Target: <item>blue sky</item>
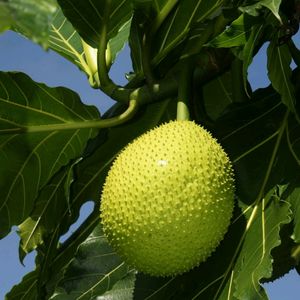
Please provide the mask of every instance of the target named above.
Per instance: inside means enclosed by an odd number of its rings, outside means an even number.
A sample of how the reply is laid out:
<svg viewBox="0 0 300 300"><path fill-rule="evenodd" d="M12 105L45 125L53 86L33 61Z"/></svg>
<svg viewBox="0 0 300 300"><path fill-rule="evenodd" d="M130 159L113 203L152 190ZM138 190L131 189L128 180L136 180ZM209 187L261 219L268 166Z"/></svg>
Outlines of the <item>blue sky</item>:
<svg viewBox="0 0 300 300"><path fill-rule="evenodd" d="M46 52L36 45L12 32L6 32L0 36L0 71L20 71L25 72L37 81L46 83L50 86L64 86L70 88L79 93L83 102L96 105L102 113L112 105L113 101L98 91L91 89L85 75L79 71L77 67L67 61L52 51ZM29 254L25 260L25 266L21 265L18 260L18 237L14 228L13 232L0 242L0 299L4 299L4 295L10 290L13 285L19 282L24 275L34 267L34 254ZM271 300L297 300L300 294L300 277L294 270L290 273L274 283L266 285L269 296ZM267 86L269 82L266 72L265 48L256 56L254 61L249 70L249 80L254 88ZM124 84L126 81L124 74L131 70L128 47L119 56L117 62L113 67L111 73L112 78L119 84ZM87 215L91 208L88 203L82 210L81 216L79 222ZM297 38L299 41L299 34Z"/></svg>

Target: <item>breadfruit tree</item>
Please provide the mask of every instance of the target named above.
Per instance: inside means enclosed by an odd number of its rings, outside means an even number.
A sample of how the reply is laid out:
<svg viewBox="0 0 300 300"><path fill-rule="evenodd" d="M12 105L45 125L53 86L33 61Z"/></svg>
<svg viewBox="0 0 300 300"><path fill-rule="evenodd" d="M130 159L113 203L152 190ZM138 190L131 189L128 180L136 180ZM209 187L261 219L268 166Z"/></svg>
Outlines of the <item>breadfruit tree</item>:
<svg viewBox="0 0 300 300"><path fill-rule="evenodd" d="M84 73L91 87L103 92L117 102L103 115L93 106L83 104L76 93L64 87L49 87L20 72L0 72L0 235L2 239L17 225L20 238L19 253L21 262L32 251L36 251L36 268L7 294L7 299L213 299L269 299L262 284L279 278L292 269L300 270L300 122L299 111L300 87L300 52L295 36L299 28L300 0L122 0L8 0L0 2L0 31L12 30L41 45L45 50L51 49L78 67ZM263 45L267 48L267 68L259 70L268 74L271 83L269 87L253 90L248 80L248 68ZM124 86L119 86L111 79L109 71L119 53L127 43L130 49L133 71L125 75L129 82ZM94 210L73 234L62 243L61 238L78 218L81 206L88 201L94 201Z"/></svg>

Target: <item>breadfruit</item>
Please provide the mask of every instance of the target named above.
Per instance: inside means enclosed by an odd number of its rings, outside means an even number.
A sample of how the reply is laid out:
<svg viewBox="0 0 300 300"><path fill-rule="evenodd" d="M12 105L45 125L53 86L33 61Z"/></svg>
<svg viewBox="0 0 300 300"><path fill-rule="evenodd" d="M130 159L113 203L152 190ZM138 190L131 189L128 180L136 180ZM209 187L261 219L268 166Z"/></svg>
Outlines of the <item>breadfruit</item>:
<svg viewBox="0 0 300 300"><path fill-rule="evenodd" d="M138 270L144 273L156 276L173 276L187 271L205 261L216 248L224 236L228 228L232 214L234 203L234 183L232 167L229 158L220 145L211 135L208 131L191 121L171 121L147 132L136 139L122 150L113 163L106 178L102 193L101 206L101 220L105 234L110 244L123 259Z"/></svg>

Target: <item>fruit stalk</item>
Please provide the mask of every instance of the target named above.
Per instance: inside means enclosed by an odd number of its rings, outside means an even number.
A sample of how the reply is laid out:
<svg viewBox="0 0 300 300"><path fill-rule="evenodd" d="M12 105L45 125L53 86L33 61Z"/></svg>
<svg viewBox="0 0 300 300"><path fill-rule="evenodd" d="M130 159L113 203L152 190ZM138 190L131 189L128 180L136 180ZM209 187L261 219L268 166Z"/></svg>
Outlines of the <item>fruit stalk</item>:
<svg viewBox="0 0 300 300"><path fill-rule="evenodd" d="M193 70L189 61L185 61L187 62L184 62L184 66L182 71L180 75L180 80L178 88L178 92L177 113L177 120L180 121L188 121L190 118L189 110L188 105L188 100L191 96L192 84L193 74Z"/></svg>

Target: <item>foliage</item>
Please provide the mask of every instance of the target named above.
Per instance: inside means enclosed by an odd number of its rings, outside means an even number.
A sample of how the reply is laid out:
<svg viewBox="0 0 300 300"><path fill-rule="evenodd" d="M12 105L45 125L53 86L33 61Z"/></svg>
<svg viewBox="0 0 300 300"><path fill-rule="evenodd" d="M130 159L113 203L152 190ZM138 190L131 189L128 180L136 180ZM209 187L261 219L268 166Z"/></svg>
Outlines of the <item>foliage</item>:
<svg viewBox="0 0 300 300"><path fill-rule="evenodd" d="M21 260L33 250L37 251L36 268L8 293L7 299L251 299L268 299L261 283L279 278L292 268L299 271L300 251L300 128L299 115L300 83L300 52L292 40L299 27L299 0L281 0L183 0L105 0L101 1L65 0L9 0L0 2L0 31L11 29L39 44L46 49L52 49L76 65L87 77L92 87L103 91L118 102L102 117L94 107L84 105L73 91L65 88L50 88L29 78L26 74L0 72L0 179L1 187L0 210L0 236L5 237L14 225L18 226L21 239L19 250ZM230 227L222 243L207 261L189 272L172 278L155 278L138 273L120 259L107 243L99 221L99 201L101 190L108 168L120 150L133 139L147 130L176 117L177 100L189 107L190 117L210 130L223 146L234 165L236 184L236 207ZM268 61L267 70L271 83L270 87L252 91L247 78L247 70L255 55L266 42ZM130 45L133 71L128 77L128 84L123 87L117 86L109 77L109 68L126 42ZM60 243L60 238L78 218L80 208L86 201L94 201L94 211L66 241ZM187 107L179 105L179 114ZM293 71L290 67L292 60L296 66Z"/></svg>

